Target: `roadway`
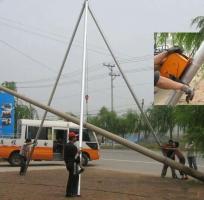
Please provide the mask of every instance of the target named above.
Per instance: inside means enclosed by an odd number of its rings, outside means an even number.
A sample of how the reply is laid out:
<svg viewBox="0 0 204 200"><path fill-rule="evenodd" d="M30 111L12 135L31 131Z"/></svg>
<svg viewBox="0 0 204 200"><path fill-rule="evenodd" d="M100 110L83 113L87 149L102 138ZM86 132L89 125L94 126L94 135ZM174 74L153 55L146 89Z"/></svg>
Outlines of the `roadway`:
<svg viewBox="0 0 204 200"><path fill-rule="evenodd" d="M127 172L144 174L159 175L160 175L162 166L162 164L153 160L153 159L146 157L134 151L130 150L112 150L109 149L105 150L101 150L101 159L97 161L93 161L89 163L88 167L91 168L96 168L116 171ZM64 162L60 161L32 161L30 167L29 165L29 170L44 170L61 169L65 169ZM0 162L0 172L13 171L19 171L19 167L12 167L6 162ZM199 171L203 172L204 174L204 159L199 157L197 160L198 167ZM170 176L170 170L168 170L168 174L166 175Z"/></svg>

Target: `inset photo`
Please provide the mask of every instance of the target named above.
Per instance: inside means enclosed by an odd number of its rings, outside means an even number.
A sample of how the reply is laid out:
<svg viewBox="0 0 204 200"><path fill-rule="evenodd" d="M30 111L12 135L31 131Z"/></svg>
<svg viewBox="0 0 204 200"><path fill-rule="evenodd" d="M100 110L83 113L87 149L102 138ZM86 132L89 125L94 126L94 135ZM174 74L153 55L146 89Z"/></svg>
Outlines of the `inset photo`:
<svg viewBox="0 0 204 200"><path fill-rule="evenodd" d="M177 105L181 104L204 105L204 73L203 69L204 59L204 42L202 42L204 39L202 34L194 32L190 33L180 33L182 32L174 33L161 32L159 33L154 33L154 105Z"/></svg>

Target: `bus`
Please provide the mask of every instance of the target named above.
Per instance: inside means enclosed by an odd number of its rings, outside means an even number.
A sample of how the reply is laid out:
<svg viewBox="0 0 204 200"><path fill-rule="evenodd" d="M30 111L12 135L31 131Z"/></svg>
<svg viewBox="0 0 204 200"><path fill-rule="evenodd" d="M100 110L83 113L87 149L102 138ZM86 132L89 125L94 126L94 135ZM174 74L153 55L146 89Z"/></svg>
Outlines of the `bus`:
<svg viewBox="0 0 204 200"><path fill-rule="evenodd" d="M79 132L79 125L75 124L75 123L58 120L59 121L49 121L45 120L42 129L41 133L38 138L37 145L35 148L31 159L39 161L43 160L52 161L56 161L63 160L64 145L68 142L68 136L69 132L74 131L78 136ZM21 119L17 121L17 132L14 137L10 138L6 137L0 137L0 158L6 159L12 166L16 166L20 165L20 156L19 154L21 146L22 146L27 138L28 138L34 141L41 122L41 120ZM89 129L83 128L82 154L82 163L85 167L89 161L94 160L98 160L100 156L99 148L99 144L95 133ZM79 141L77 141L75 146L79 146Z"/></svg>

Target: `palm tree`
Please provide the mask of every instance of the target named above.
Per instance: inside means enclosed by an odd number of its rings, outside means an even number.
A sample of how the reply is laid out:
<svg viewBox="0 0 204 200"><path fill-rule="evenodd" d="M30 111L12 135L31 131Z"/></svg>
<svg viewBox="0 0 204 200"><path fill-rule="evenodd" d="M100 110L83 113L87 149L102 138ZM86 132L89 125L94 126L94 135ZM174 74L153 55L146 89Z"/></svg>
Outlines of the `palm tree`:
<svg viewBox="0 0 204 200"><path fill-rule="evenodd" d="M204 34L204 16L199 16L193 19L191 25L193 25L191 26L196 25L196 28L199 29L199 33L200 33Z"/></svg>

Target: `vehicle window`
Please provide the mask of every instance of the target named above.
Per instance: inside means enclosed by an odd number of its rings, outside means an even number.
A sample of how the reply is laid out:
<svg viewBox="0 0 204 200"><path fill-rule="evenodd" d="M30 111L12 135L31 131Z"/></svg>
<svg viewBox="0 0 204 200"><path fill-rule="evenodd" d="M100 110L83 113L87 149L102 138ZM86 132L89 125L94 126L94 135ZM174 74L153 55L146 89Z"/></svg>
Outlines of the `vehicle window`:
<svg viewBox="0 0 204 200"><path fill-rule="evenodd" d="M88 129L83 129L83 141L90 142L91 140L90 135ZM74 132L78 135L77 140L79 140L79 129L75 129L71 128L70 127L69 132L73 131Z"/></svg>
<svg viewBox="0 0 204 200"><path fill-rule="evenodd" d="M43 127L41 131L40 135L38 139L41 140L50 140L52 139L51 135L52 137L52 131L51 127ZM27 131L27 137L33 139L35 139L37 132L39 128L39 127L32 126L28 126Z"/></svg>
<svg viewBox="0 0 204 200"><path fill-rule="evenodd" d="M88 129L88 134L91 142L96 142L96 139L94 134L93 131L89 130Z"/></svg>

